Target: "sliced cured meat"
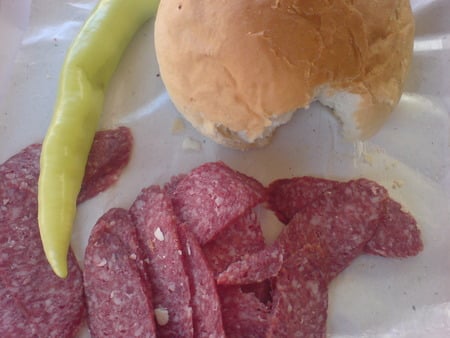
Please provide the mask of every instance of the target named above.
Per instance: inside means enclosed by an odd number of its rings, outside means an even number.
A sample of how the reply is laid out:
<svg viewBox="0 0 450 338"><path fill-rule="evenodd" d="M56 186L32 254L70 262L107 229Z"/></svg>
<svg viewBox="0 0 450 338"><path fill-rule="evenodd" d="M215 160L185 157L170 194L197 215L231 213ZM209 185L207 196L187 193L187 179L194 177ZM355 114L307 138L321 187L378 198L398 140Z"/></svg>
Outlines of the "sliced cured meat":
<svg viewBox="0 0 450 338"><path fill-rule="evenodd" d="M385 202L387 198L387 191L382 187L374 182L363 179L350 181L325 194L320 198L311 203L294 217L280 235L277 244L284 248L285 260L292 253L297 251L312 241L314 236L318 237L320 243L329 254L329 265L328 270L330 279L334 277L351 263L358 255L362 253L365 245L373 237L378 226L379 215L383 214Z"/></svg>
<svg viewBox="0 0 450 338"><path fill-rule="evenodd" d="M133 140L131 132L127 127L120 127L113 130L105 130L97 132L94 139L89 156L81 189L78 198L78 204L93 197L99 193L105 190L117 181L121 173L129 161L131 154L133 144Z"/></svg>
<svg viewBox="0 0 450 338"><path fill-rule="evenodd" d="M39 172L39 165L40 145L31 145L12 157L0 167L0 280L5 289L1 291L7 294L6 308L2 308L2 319L12 315L16 320L8 323L7 327L0 327L1 336L7 336L5 332L15 332L21 337L74 337L84 319L85 311L83 296L82 274L74 255L70 250L68 257L68 276L65 280L57 277L52 271L46 259L41 244L37 220L37 184ZM28 331L25 335L20 334L22 327L27 327Z"/></svg>
<svg viewBox="0 0 450 338"><path fill-rule="evenodd" d="M220 306L220 300L217 291L213 273L208 266L207 262L197 241L193 235L183 226L179 226L179 234L185 258L185 264L189 279L192 297L191 302L193 313L194 336L200 338L221 337L225 337Z"/></svg>
<svg viewBox="0 0 450 338"><path fill-rule="evenodd" d="M387 257L404 257L417 255L423 248L419 229L414 218L408 213L401 210L401 205L390 198L385 199L385 211L379 214L378 227L374 236L369 242L365 248L366 253L379 255ZM269 208L273 210L281 221L287 224L294 216L298 212L300 212L311 203L318 199L323 198L324 194L329 193L341 185L348 184L345 182L341 182L312 177L297 177L290 179L283 179L277 180L270 184L268 190L268 200Z"/></svg>
<svg viewBox="0 0 450 338"><path fill-rule="evenodd" d="M199 166L178 182L171 196L176 213L183 222L187 223L201 245L210 241L222 230L247 211L266 199L266 190L257 180L235 171L228 167L222 162L213 162Z"/></svg>
<svg viewBox="0 0 450 338"><path fill-rule="evenodd" d="M273 246L253 254L246 255L240 259L240 260L229 265L227 269L218 275L217 282L220 285L237 285L257 283L276 276L282 267L283 261L283 250L278 246Z"/></svg>
<svg viewBox="0 0 450 338"><path fill-rule="evenodd" d="M181 246L177 232L178 220L174 213L170 199L166 195L159 186L151 186L140 193L130 209L139 234L140 240L144 245L145 253L148 259L147 269L152 288L153 301L156 317L158 337L193 337L193 331L192 310L190 305L191 296L188 278L184 267Z"/></svg>
<svg viewBox="0 0 450 338"><path fill-rule="evenodd" d="M244 337L249 338L259 338L264 337L267 330L268 317L269 313L269 308L263 303L252 293L245 293L237 286L218 287L222 305L222 315L226 336L229 338L240 338Z"/></svg>
<svg viewBox="0 0 450 338"><path fill-rule="evenodd" d="M39 174L39 159L41 148L41 144L34 144L25 148L17 154L13 156L0 166L0 221L7 219L15 219L21 216L24 210L28 206L33 208L37 201L34 197L37 196L37 182Z"/></svg>
<svg viewBox="0 0 450 338"><path fill-rule="evenodd" d="M271 183L268 188L268 202L269 208L275 212L280 221L286 224L293 218L296 213L300 211L312 202L320 197L326 192L339 186L340 182L321 178L305 176L303 177L297 177L289 179L280 179Z"/></svg>
<svg viewBox="0 0 450 338"><path fill-rule="evenodd" d="M386 257L403 257L414 256L421 252L423 248L420 231L417 225L416 221L412 215L402 210L402 206L397 202L389 198L385 203L385 212L380 218L378 227L373 238L367 244L365 248L366 253L374 254Z"/></svg>
<svg viewBox="0 0 450 338"><path fill-rule="evenodd" d="M129 211L121 208L112 208L99 219L91 231L90 238L94 239L100 237L103 233L107 232L116 237L122 242L124 249L128 251L133 259L136 263L140 274L141 274L143 279L149 282L149 278L146 271L145 259L146 259L145 253L139 240L137 229ZM151 288L148 288L150 293Z"/></svg>
<svg viewBox="0 0 450 338"><path fill-rule="evenodd" d="M249 210L245 214L234 221L232 225L225 228L216 238L205 245L202 248L211 268L216 275L223 271L232 263L239 260L243 256L247 254L251 254L259 251L265 248L265 244L263 234L256 214L253 210Z"/></svg>
<svg viewBox="0 0 450 338"><path fill-rule="evenodd" d="M125 209L112 209L99 219L91 233L85 254L84 285L89 317L88 321L90 332L93 337L156 337L156 331L150 286L143 274L143 257L139 248L138 237L130 216Z"/></svg>
<svg viewBox="0 0 450 338"><path fill-rule="evenodd" d="M268 329L266 337L280 338L301 337L326 337L326 326L328 302L328 278L323 270L322 271L324 254L315 247L304 246L302 249L290 257L284 264L275 282L272 309L268 321Z"/></svg>
<svg viewBox="0 0 450 338"><path fill-rule="evenodd" d="M36 326L28 319L28 315L24 306L14 297L0 280L0 305L1 309L0 316L0 333L2 337L35 337L38 333Z"/></svg>

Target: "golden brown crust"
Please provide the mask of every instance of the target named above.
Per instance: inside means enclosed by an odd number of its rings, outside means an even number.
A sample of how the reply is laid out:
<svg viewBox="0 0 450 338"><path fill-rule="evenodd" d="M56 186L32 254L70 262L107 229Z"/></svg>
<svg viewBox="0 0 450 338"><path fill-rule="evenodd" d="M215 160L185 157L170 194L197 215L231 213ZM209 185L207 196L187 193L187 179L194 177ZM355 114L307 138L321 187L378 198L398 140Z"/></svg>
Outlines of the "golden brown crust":
<svg viewBox="0 0 450 338"><path fill-rule="evenodd" d="M276 121L286 113L307 106L320 95L319 88L327 88L327 92L343 92L360 95L359 107L348 107L348 111L356 127L351 136L362 138L369 135L379 128L398 102L412 54L414 23L409 0L271 0L247 1L161 0L155 26L155 46L162 79L177 109L201 132L223 144L237 148L246 148L249 143L266 144ZM337 114L345 124L347 119L336 109Z"/></svg>

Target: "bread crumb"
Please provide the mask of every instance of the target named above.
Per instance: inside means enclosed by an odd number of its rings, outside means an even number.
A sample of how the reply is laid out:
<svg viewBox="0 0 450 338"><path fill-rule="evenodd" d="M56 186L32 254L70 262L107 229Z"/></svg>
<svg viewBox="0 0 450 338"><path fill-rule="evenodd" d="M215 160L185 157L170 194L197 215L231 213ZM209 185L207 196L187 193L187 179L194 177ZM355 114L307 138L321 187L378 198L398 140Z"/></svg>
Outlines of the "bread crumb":
<svg viewBox="0 0 450 338"><path fill-rule="evenodd" d="M363 153L363 155L364 161L370 165L374 164L373 163L373 157L367 153Z"/></svg>
<svg viewBox="0 0 450 338"><path fill-rule="evenodd" d="M185 126L183 120L180 118L176 118L173 122L172 126L172 130L171 130L173 134L179 133L183 131L185 128Z"/></svg>
<svg viewBox="0 0 450 338"><path fill-rule="evenodd" d="M394 189L401 188L404 184L405 183L401 180L393 180L392 187Z"/></svg>
<svg viewBox="0 0 450 338"><path fill-rule="evenodd" d="M201 149L201 143L198 141L190 137L187 137L183 140L182 147L185 150L189 150L200 151Z"/></svg>

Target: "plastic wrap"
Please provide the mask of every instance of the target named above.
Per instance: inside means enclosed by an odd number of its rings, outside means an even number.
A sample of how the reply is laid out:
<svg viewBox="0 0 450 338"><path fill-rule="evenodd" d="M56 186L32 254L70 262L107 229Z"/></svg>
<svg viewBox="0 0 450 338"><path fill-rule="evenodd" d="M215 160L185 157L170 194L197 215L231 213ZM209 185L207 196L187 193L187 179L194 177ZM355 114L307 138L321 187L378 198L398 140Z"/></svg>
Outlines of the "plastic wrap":
<svg viewBox="0 0 450 338"><path fill-rule="evenodd" d="M255 177L265 184L277 178L301 175L311 175L342 179L364 176L376 180L390 190L391 195L416 217L422 231L425 249L418 257L403 259L388 259L372 256L361 256L331 284L328 330L329 337L450 337L450 147L449 143L450 81L450 3L446 0L411 0L416 19L416 33L413 63L404 93L398 106L387 123L379 133L367 141L352 143L343 139L338 122L328 109L313 103L309 109L298 111L292 121L277 132L272 143L266 148L245 153L224 148L201 136L186 121L180 129L180 116L172 105L159 76L153 45L153 21L146 24L132 42L109 88L100 128L124 125L132 129L136 141L131 162L116 186L79 207L72 244L81 262L90 230L98 218L111 207L129 207L141 188L151 184L162 184L175 174L184 172L207 161L223 160L232 167ZM0 163L30 143L42 141L52 113L61 66L68 47L95 4L92 0L76 1L46 0L24 1L0 0ZM90 337L86 327L79 336Z"/></svg>

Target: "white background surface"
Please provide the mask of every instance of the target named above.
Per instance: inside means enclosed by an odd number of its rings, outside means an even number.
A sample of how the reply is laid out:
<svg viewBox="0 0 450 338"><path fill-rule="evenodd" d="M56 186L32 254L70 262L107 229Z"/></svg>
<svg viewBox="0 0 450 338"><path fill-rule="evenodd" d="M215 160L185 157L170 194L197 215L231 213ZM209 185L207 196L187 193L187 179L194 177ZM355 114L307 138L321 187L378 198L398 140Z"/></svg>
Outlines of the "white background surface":
<svg viewBox="0 0 450 338"><path fill-rule="evenodd" d="M231 166L257 178L265 184L277 178L301 175L312 175L343 179L364 176L378 181L389 189L393 197L402 203L417 219L422 231L425 249L419 256L403 260L366 256L360 257L332 283L330 290L328 333L332 337L450 337L450 151L449 147L450 77L450 2L446 0L411 0L416 19L415 53L409 78L399 105L385 127L373 138L365 142L350 143L341 137L338 123L326 108L313 104L309 110L299 111L291 123L279 130L270 146L264 149L244 153L223 148L205 139L186 124L183 131L173 134L172 125L179 116L170 102L159 77L153 47L153 22L149 22L138 34L128 50L108 91L101 128L127 125L134 132L135 146L131 162L118 183L112 188L80 207L74 231L73 246L81 261L90 230L98 217L111 207L128 207L142 187L152 184L162 184L172 175L186 171L206 161L223 160ZM0 0L0 164L30 143L42 141L52 113L59 73L68 46L95 4L93 0L77 1L47 0ZM188 136L201 143L201 151L184 151L181 144ZM81 336L89 337L85 329Z"/></svg>

